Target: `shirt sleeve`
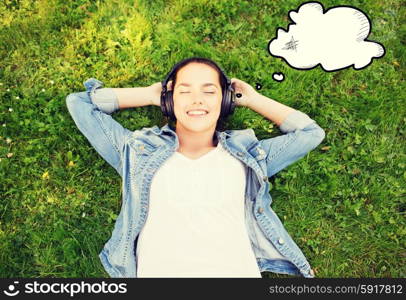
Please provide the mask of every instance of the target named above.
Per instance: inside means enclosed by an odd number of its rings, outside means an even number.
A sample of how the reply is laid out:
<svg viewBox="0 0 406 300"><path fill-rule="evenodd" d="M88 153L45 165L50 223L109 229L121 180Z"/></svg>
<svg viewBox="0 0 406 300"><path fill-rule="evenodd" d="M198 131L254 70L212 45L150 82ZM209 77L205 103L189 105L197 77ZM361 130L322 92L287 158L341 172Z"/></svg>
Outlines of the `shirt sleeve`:
<svg viewBox="0 0 406 300"><path fill-rule="evenodd" d="M95 150L122 176L122 163L123 151L127 138L132 132L113 119L110 114L119 109L117 98L113 90L101 88L103 83L93 78L89 78L84 84L86 88L85 92L72 93L67 96L66 103L68 110L77 127L88 140Z"/></svg>
<svg viewBox="0 0 406 300"><path fill-rule="evenodd" d="M295 110L288 115L279 127L284 134L276 137L260 140L259 143L260 147L265 151L267 167L267 176L270 177L277 173L306 155L309 152L317 147L325 138L325 131L312 119L306 114L298 110Z"/></svg>

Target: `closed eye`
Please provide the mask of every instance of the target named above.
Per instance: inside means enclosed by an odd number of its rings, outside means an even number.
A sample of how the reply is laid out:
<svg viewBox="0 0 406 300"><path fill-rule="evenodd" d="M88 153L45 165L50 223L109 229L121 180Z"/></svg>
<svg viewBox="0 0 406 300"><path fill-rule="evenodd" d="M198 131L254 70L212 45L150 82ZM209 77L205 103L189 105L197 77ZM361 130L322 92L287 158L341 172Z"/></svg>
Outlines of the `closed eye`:
<svg viewBox="0 0 406 300"><path fill-rule="evenodd" d="M206 92L204 93L215 94L215 92L214 92ZM180 92L180 94L189 93L191 92Z"/></svg>

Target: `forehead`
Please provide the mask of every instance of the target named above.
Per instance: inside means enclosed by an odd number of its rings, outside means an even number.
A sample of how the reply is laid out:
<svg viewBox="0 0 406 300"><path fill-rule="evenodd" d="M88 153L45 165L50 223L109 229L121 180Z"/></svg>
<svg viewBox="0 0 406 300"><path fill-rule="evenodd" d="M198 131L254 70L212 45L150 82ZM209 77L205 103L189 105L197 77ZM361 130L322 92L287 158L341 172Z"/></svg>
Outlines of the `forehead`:
<svg viewBox="0 0 406 300"><path fill-rule="evenodd" d="M191 63L181 68L177 73L176 86L186 84L199 84L197 85L211 83L217 86L220 86L220 81L219 74L216 69L208 65L200 63Z"/></svg>

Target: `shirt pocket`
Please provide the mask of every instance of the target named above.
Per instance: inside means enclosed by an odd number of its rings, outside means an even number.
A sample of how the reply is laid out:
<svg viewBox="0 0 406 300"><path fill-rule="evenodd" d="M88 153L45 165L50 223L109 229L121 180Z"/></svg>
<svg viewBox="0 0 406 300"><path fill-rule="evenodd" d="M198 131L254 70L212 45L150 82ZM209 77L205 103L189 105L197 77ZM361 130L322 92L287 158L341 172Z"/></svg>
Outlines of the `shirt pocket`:
<svg viewBox="0 0 406 300"><path fill-rule="evenodd" d="M157 150L156 146L149 144L141 140L135 139L128 142L131 150L130 155L130 175L134 178L138 178L141 174L147 164L153 153Z"/></svg>

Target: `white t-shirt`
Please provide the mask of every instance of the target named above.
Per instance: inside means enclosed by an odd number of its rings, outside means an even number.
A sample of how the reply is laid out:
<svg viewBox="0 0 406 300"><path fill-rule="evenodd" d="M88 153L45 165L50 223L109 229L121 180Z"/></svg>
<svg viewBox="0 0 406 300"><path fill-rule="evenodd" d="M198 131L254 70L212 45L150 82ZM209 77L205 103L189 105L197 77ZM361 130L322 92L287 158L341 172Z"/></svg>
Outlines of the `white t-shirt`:
<svg viewBox="0 0 406 300"><path fill-rule="evenodd" d="M246 169L243 163L236 159L225 150L219 141L216 148L197 159L191 159L180 153L176 152L163 164L153 177L150 194L149 210L146 222L138 238L137 251L137 277L249 277L262 278L250 242L245 223L244 200L246 177Z"/></svg>

